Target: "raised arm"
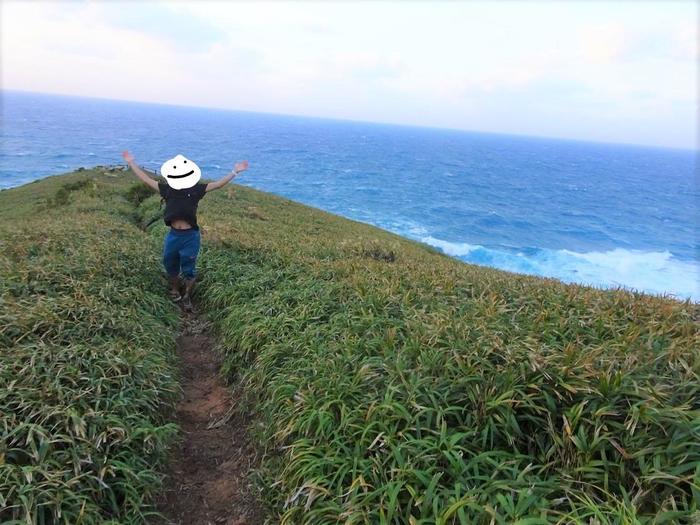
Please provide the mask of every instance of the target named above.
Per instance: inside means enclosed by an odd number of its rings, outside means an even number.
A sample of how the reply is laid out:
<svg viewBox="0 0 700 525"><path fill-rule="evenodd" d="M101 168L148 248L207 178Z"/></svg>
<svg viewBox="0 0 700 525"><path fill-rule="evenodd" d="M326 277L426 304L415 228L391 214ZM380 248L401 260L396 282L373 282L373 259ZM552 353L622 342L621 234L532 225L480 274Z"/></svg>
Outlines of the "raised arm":
<svg viewBox="0 0 700 525"><path fill-rule="evenodd" d="M213 190L218 189L224 186L234 178L241 172L246 170L249 164L247 160L243 161L235 164L234 168L229 174L222 178L217 181L207 184L205 191L208 192Z"/></svg>
<svg viewBox="0 0 700 525"><path fill-rule="evenodd" d="M124 151L122 155L131 169L136 175L140 180L158 192L158 183L139 168L134 162L134 158L128 151Z"/></svg>

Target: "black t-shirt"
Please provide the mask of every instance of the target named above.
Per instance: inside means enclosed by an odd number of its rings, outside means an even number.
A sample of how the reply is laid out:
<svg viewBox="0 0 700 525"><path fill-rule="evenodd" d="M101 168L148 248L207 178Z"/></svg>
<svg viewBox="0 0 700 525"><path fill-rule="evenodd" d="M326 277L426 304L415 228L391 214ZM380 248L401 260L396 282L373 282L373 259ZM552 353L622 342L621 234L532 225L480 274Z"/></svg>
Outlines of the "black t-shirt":
<svg viewBox="0 0 700 525"><path fill-rule="evenodd" d="M201 183L196 184L190 188L178 190L171 188L167 183L159 182L158 184L160 194L165 201L164 221L166 225L170 226L173 220L179 219L187 221L194 229L198 229L196 214L199 200L204 196L207 184Z"/></svg>

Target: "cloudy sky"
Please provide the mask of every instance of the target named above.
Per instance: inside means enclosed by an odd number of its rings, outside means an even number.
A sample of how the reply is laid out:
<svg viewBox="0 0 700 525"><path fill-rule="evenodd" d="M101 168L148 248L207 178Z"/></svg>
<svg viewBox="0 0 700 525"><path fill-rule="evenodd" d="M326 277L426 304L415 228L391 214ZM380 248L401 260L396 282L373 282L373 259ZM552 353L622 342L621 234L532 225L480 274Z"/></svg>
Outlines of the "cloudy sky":
<svg viewBox="0 0 700 525"><path fill-rule="evenodd" d="M556 2L550 1L378 2L362 0L351 2L154 2L138 1L52 2L0 0L2 88L9 89L200 106L509 133L691 148L696 148L698 34L698 4L693 1L634 1Z"/></svg>

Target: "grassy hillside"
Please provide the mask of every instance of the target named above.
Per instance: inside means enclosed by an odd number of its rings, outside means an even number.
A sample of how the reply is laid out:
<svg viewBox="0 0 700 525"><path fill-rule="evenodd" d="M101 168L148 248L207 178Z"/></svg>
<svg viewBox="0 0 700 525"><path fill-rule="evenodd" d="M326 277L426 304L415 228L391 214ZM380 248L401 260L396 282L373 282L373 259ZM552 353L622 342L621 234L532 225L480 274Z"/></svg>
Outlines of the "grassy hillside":
<svg viewBox="0 0 700 525"><path fill-rule="evenodd" d="M468 265L388 233L240 186L208 194L199 206L203 238L198 299L221 333L226 375L242 390L259 419L255 429L265 458L259 474L274 523L690 523L700 504L700 313L695 305L619 291L602 291ZM137 402L131 414L80 393L77 380L61 382L86 413L115 410L119 418L135 417L156 436L160 407L173 389L166 356L174 321L172 310L164 301L158 258L162 233L157 198L131 189L132 206L124 197L133 180L90 173L41 182L0 193L0 214L4 219L2 264L3 325L14 327L0 341L11 349L1 363L2 385L10 376L24 386L0 389L0 411L3 415L5 461L0 466L0 495L16 484L33 497L93 497L104 489L95 479L96 434L84 439L73 432L65 397L38 398L35 378L16 373L21 369L54 386L56 374L110 376L96 366L135 350L132 366L137 369L147 358L155 359L164 379L126 390ZM35 424L65 438L65 445L34 453L17 430ZM146 439L138 432L138 440L117 440L124 458L134 451L151 469L165 440L142 455ZM40 488L23 474L27 468L81 481L81 485ZM65 367L34 348L53 343L77 369ZM71 218L53 227L37 211L48 198L67 202L46 207L50 216ZM91 181L58 197L59 187L83 179ZM123 476L115 486L141 486L142 480ZM94 507L94 517L117 512L104 503ZM83 358L94 346L103 357ZM18 489L8 499L21 505ZM153 379L145 375L129 385Z"/></svg>
<svg viewBox="0 0 700 525"><path fill-rule="evenodd" d="M517 523L597 523L676 522L689 520L700 502L700 332L697 306L619 291L602 291L468 265L376 229L240 188L228 197L222 195L201 204L206 243L202 299L225 339L226 372L244 388L261 419L258 435L266 450L262 478L270 502L284 523Z"/></svg>
<svg viewBox="0 0 700 525"><path fill-rule="evenodd" d="M158 254L160 240L139 230L133 222L134 205L126 199L124 180L90 171L65 177L54 177L15 189L0 192L0 418L0 522L35 523L141 523L149 512L148 502L161 483L157 469L176 430L162 415L178 392L171 352L177 332L177 311L164 296Z"/></svg>

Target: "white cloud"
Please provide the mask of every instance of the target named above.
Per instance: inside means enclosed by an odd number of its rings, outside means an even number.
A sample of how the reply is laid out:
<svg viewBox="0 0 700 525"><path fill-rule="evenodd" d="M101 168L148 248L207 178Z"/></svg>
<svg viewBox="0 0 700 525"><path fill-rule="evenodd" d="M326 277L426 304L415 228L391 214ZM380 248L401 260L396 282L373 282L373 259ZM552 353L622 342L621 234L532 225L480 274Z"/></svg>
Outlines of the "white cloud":
<svg viewBox="0 0 700 525"><path fill-rule="evenodd" d="M629 36L622 22L600 24L583 28L579 35L579 53L581 58L590 63L595 64L610 64L620 59L629 43Z"/></svg>
<svg viewBox="0 0 700 525"><path fill-rule="evenodd" d="M692 146L695 142L697 33L693 5L613 2L577 3L526 2L465 3L313 2L120 2L42 3L5 0L2 5L2 61L3 87L9 88L138 100L464 128L541 135L554 134L582 138ZM601 123L605 133L581 125L582 120ZM658 128L655 139L646 130Z"/></svg>

